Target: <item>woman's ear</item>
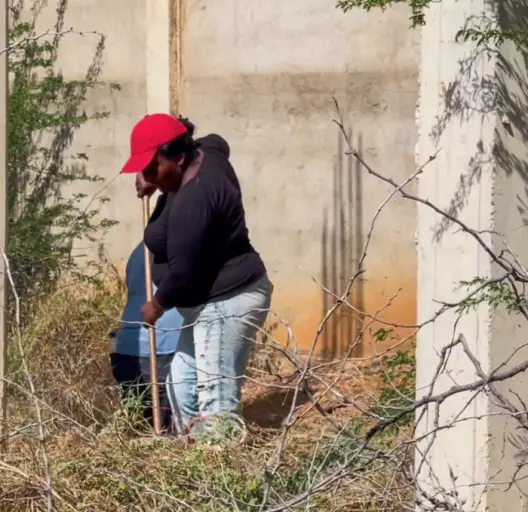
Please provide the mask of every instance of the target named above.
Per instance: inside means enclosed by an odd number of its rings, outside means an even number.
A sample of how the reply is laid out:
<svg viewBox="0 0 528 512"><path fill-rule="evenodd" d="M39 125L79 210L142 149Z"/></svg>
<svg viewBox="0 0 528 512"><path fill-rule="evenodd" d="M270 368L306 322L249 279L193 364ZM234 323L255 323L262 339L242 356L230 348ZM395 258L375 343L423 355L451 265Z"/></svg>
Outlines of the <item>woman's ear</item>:
<svg viewBox="0 0 528 512"><path fill-rule="evenodd" d="M180 154L176 161L178 165L178 166L183 167L183 166L185 162L185 154L181 153L183 154Z"/></svg>

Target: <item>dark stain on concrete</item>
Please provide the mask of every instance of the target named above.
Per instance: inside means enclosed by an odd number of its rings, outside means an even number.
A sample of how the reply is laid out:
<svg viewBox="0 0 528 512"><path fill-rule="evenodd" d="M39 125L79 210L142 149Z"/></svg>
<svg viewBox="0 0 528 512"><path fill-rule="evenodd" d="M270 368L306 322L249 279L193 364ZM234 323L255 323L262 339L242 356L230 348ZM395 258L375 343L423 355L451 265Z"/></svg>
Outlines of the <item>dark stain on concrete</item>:
<svg viewBox="0 0 528 512"><path fill-rule="evenodd" d="M269 113L291 116L304 119L329 108L332 104L332 97L336 97L344 111L370 112L375 113L386 112L396 116L405 116L414 115L417 95L417 71L413 69L405 69L398 72L385 73L381 72L301 73L253 74L221 76L187 76L183 78L185 93L194 103L199 100L206 102L221 102L224 110L236 114L242 114L257 109Z"/></svg>

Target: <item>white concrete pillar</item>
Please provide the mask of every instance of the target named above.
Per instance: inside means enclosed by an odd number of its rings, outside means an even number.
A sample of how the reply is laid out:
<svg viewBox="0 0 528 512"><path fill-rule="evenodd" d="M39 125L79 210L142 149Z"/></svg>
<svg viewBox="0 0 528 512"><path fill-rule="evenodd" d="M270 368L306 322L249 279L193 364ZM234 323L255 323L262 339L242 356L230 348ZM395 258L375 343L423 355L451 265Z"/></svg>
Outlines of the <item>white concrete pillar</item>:
<svg viewBox="0 0 528 512"><path fill-rule="evenodd" d="M147 64L146 68L147 72L146 78L147 86L147 107L148 113L165 112L170 112L170 87L169 78L170 74L169 65L169 0L146 0L146 15L145 28L146 32Z"/></svg>
<svg viewBox="0 0 528 512"><path fill-rule="evenodd" d="M502 239L490 231L499 232L524 264L528 261L528 240L524 204L528 204L525 185L528 174L527 131L521 118L528 112L528 92L525 58L509 42L500 48L478 47L472 42L455 42L456 32L474 15L474 25L498 18L503 29L508 29L527 16L519 10L525 2L505 0L444 0L430 5L422 35L421 82L418 115L419 139L417 147L417 161L422 162L438 151L437 159L427 167L419 180L418 194L482 233L481 238L498 253L506 247ZM459 492L450 501L464 503L462 511L507 511L528 510L528 500L519 490L527 488L525 471L518 472L515 484L509 485L518 466L510 436L519 424L497 404L496 398L478 390L451 396L440 404L432 403L418 424L417 435L425 438L419 443L416 462L420 487L441 502L447 496L441 489ZM489 374L502 365L501 372L528 358L528 350L519 348L528 340L525 320L483 303L462 316L452 309L420 331L417 348L417 398L430 394L437 395L453 387L478 381L477 371L460 345L453 349L436 377L443 348L462 334L485 373ZM434 316L440 308L439 302L455 302L467 294L456 287L462 281L503 275L492 259L473 238L426 206L418 205L418 316L420 324ZM523 375L498 386L510 399L523 410L514 392L528 399L528 388ZM441 510L427 507L427 501L420 495L419 510Z"/></svg>

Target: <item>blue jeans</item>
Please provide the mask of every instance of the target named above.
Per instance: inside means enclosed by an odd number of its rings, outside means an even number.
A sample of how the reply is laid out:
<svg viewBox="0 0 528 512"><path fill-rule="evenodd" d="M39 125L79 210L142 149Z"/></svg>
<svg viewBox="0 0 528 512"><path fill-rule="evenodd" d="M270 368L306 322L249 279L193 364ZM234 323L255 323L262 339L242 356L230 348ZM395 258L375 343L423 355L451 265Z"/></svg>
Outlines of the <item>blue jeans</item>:
<svg viewBox="0 0 528 512"><path fill-rule="evenodd" d="M264 324L270 305L273 287L266 275L241 291L236 296L214 301L197 307L177 309L183 318L183 324L177 349L173 359L167 381L167 388L178 432L183 434L194 418L210 419L214 416L221 415L240 417L241 407L241 390L244 375L255 336ZM192 433L202 431L201 427L197 429L191 428Z"/></svg>

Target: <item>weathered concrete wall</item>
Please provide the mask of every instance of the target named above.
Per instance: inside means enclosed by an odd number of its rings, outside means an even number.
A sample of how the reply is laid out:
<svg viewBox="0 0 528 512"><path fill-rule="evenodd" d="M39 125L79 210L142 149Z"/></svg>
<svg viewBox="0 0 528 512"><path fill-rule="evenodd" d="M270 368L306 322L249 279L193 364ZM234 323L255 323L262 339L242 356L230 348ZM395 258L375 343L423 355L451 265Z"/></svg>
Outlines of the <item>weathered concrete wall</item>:
<svg viewBox="0 0 528 512"><path fill-rule="evenodd" d="M343 154L345 149L336 124L333 97L337 98L353 139L372 166L400 183L414 171L415 115L417 92L417 35L409 30L409 13L406 8L394 8L385 13L354 11L346 15L334 8L334 3L321 0L285 1L187 0L181 2L182 19L173 21L172 26L181 28L182 61L180 82L173 92L173 102L179 101L180 111L196 123L201 134L215 131L225 136L232 146L232 159L242 182L247 215L253 242L265 260L275 286L274 309L291 323L299 346L310 347L324 310L334 300L322 291L322 286L340 294L355 271L374 212L390 191ZM354 305L371 313L386 308L380 316L386 320L409 324L415 323L416 301L415 206L396 199L383 213L373 234L362 283L354 290ZM327 329L319 348L330 354L343 349L359 326L349 309ZM385 305L396 295L389 308Z"/></svg>
<svg viewBox="0 0 528 512"><path fill-rule="evenodd" d="M128 153L128 136L133 123L148 111L169 111L169 91L172 95L171 105L195 121L201 134L214 130L227 137L232 147L233 160L243 185L246 209L254 243L266 261L276 288L274 309L292 323L298 343L305 349L312 341L323 314L333 300L322 287L340 294L357 266L373 214L389 191L344 155L343 139L333 121L335 95L353 139L372 166L400 182L412 173L415 138L414 112L417 94L417 34L410 33L407 9L396 8L385 13L356 11L345 15L326 0L257 2L253 1L173 0L77 0L68 4L63 25L81 31L96 30L106 35L99 79L121 84L121 93L102 88L90 93L87 111L110 110L110 118L88 123L76 132L72 150L88 154L90 167L108 181L84 188L90 199L104 193L112 199L102 207L101 215L120 222L104 239L104 250L118 266L141 237L141 209L134 197L133 178L116 175ZM382 214L372 239L363 279L354 290L352 301L358 309L371 313L384 308L393 296L392 304L380 316L386 320L414 324L416 308L415 206L396 200ZM94 57L98 37L70 35L65 38L58 64L68 78L83 78ZM361 325L355 313L350 310L335 318L324 334L320 349L330 354L342 350ZM37 22L42 31L54 27L58 0L47 0ZM80 251L93 251L98 248L82 246Z"/></svg>
<svg viewBox="0 0 528 512"><path fill-rule="evenodd" d="M525 114L528 105L526 56L509 44L498 48L455 43L455 35L467 20L476 24L485 19L495 19L498 12L501 29L526 29L526 7L515 1L445 0L430 7L422 37L422 47L418 153L420 162L439 151L436 161L429 166L419 180L418 193L479 233L481 238L497 255L510 250L524 267L528 262L526 223L526 190L528 153ZM417 459L420 487L438 500L446 500L447 494L442 489L458 492L458 497L452 494L448 501L464 502L463 510L500 512L525 509L526 473L522 466L524 458L514 458L519 451L512 442L511 434L522 432L511 412L502 407L499 398L479 387L432 403L418 425L418 436L423 436ZM485 301L465 314L452 309L427 325L418 335L417 358L417 392L419 397L430 393L436 396L457 386L473 383L482 377L461 343L447 351L448 344L463 336L471 353L486 375L507 371L527 359L525 320L501 307L495 308ZM472 236L439 216L425 205L418 208L418 322L422 323L436 316L440 303L455 303L467 296L468 290L457 288L461 281L503 277L505 272ZM495 385L497 389L522 410L526 401L527 377L522 374ZM422 500L419 510L430 510Z"/></svg>
<svg viewBox="0 0 528 512"><path fill-rule="evenodd" d="M134 179L117 175L129 152L129 136L132 125L146 113L169 110L168 65L168 3L164 0L83 0L67 1L53 0L39 1L25 0L25 17L33 17L32 6L39 5L40 11L37 16L37 33L41 34L48 30L54 32L58 17L57 10L62 4L64 12L62 30L73 29L86 35L66 34L61 41L57 65L68 79L83 79L91 67L99 80L108 83L114 82L121 86L121 92L111 92L108 86L90 91L85 107L88 114L105 111L111 113L108 118L87 123L74 133L72 153L82 152L87 154L89 170L104 177L105 183L83 184L83 190L94 205L103 194L110 197L110 201L101 207L100 217L119 221L119 225L107 234L102 248L82 243L76 248L76 254L92 254L102 249L118 267L122 266L142 235L142 217L141 202L135 198ZM94 31L104 35L104 44L98 49L100 36L88 33Z"/></svg>

